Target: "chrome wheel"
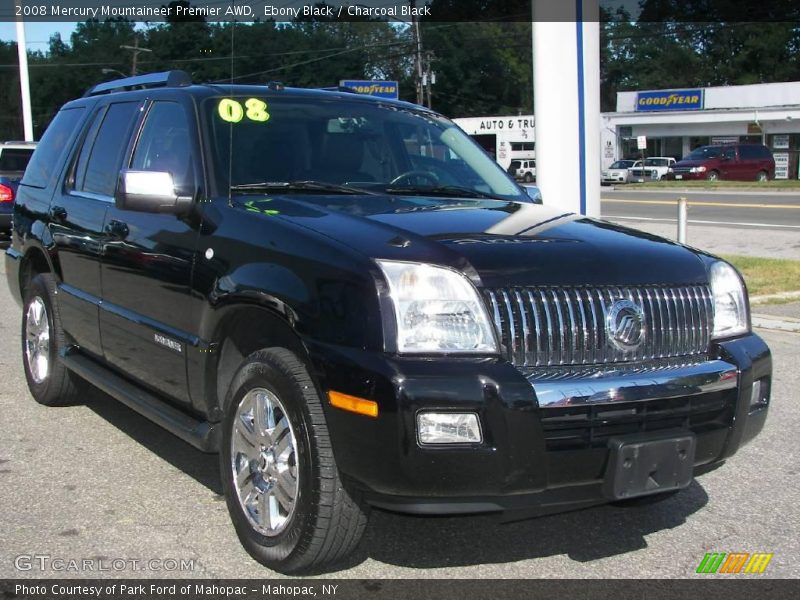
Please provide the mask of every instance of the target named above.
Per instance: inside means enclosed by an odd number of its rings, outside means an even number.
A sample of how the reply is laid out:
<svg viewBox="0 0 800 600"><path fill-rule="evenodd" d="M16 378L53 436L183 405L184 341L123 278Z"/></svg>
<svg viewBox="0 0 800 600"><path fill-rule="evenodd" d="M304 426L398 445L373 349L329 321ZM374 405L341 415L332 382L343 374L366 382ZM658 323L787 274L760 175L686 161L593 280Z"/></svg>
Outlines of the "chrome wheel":
<svg viewBox="0 0 800 600"><path fill-rule="evenodd" d="M40 384L47 379L50 369L50 329L46 306L42 298L37 296L32 299L27 308L25 326L25 356L28 369L32 378L36 384Z"/></svg>
<svg viewBox="0 0 800 600"><path fill-rule="evenodd" d="M275 536L282 532L290 521L296 505L298 490L298 473L295 436L284 406L274 393L264 388L256 388L247 392L240 402L235 415L231 437L231 466L233 482L240 505L251 526L262 535Z"/></svg>

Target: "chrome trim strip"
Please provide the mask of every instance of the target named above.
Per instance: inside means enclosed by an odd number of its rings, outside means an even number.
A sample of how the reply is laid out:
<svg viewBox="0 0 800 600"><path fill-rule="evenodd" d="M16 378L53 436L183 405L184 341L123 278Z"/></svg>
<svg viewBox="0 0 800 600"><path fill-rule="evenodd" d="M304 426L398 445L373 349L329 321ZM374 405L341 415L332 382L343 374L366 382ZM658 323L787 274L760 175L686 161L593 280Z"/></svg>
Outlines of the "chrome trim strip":
<svg viewBox="0 0 800 600"><path fill-rule="evenodd" d="M540 407L560 407L591 404L596 405L620 402L643 401L676 397L684 397L732 389L737 385L738 374L736 366L721 360L713 360L680 367L658 369L652 371L625 374L623 370L602 371L591 377L567 380L536 380L534 375L528 378L535 391Z"/></svg>

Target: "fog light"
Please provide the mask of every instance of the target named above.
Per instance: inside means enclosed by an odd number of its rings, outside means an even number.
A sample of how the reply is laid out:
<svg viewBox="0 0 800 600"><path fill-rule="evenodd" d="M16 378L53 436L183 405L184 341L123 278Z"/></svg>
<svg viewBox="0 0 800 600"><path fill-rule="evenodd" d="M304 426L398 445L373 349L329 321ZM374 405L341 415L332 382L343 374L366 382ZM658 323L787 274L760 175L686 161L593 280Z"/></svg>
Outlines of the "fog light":
<svg viewBox="0 0 800 600"><path fill-rule="evenodd" d="M481 443L482 437L478 416L473 413L444 413L424 412L417 415L418 439L421 444L448 444L469 443L474 444Z"/></svg>
<svg viewBox="0 0 800 600"><path fill-rule="evenodd" d="M769 383L767 378L763 378L753 382L751 393L750 411L751 410L765 407L769 401Z"/></svg>

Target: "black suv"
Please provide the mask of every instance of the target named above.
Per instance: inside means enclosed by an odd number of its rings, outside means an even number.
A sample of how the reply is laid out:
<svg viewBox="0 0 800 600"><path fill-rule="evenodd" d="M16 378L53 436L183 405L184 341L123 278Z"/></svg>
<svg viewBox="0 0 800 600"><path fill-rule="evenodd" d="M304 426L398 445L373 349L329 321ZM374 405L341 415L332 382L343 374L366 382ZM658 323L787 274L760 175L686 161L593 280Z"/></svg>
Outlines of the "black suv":
<svg viewBox="0 0 800 600"><path fill-rule="evenodd" d="M180 71L103 83L63 107L45 133L19 188L6 262L9 285L22 305L22 348L25 373L33 398L45 405L78 401L88 381L198 448L219 453L227 505L240 540L257 560L284 573L316 570L345 556L360 542L370 506L421 514L477 513L521 509L538 514L671 492L688 485L692 477L721 463L763 428L769 400L771 359L768 347L751 331L746 290L737 271L720 259L647 234L537 204L455 124L423 107L336 91L290 89L278 84L261 86L195 85Z"/></svg>

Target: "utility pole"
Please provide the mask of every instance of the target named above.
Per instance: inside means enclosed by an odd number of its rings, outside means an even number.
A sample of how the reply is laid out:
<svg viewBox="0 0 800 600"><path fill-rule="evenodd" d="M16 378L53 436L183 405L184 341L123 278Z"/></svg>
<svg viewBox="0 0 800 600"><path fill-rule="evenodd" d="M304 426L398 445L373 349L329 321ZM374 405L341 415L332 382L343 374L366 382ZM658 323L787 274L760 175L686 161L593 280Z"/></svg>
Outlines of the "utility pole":
<svg viewBox="0 0 800 600"><path fill-rule="evenodd" d="M33 132L32 117L27 50L24 23L20 15L16 20L16 28L20 81L21 102L23 118L23 125L25 141L34 141ZM16 6L21 7L21 0L16 0Z"/></svg>
<svg viewBox="0 0 800 600"><path fill-rule="evenodd" d="M133 53L131 75L134 76L137 74L137 70L138 54L144 52L151 53L152 50L145 48L139 47L139 40L138 36L134 31L134 46L126 45L121 45L120 48L122 49L131 50Z"/></svg>
<svg viewBox="0 0 800 600"><path fill-rule="evenodd" d="M415 47L416 90L417 104L422 105L424 101L423 72L422 55L422 43L418 19L415 14L416 4L416 0L409 0L412 14L412 31Z"/></svg>
<svg viewBox="0 0 800 600"><path fill-rule="evenodd" d="M428 108L432 108L432 87L436 82L436 74L432 71L431 64L435 57L433 51L427 51L425 54L425 72L423 77L423 81L427 94L427 98L426 103Z"/></svg>

